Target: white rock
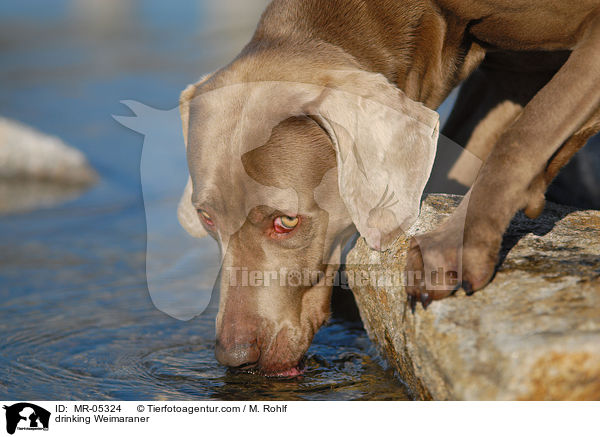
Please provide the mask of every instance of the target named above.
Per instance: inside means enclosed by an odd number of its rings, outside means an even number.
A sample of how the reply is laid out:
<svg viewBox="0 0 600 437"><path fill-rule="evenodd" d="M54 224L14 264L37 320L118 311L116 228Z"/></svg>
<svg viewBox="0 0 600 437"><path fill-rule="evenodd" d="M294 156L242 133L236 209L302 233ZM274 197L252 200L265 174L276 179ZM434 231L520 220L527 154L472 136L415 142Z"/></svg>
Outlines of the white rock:
<svg viewBox="0 0 600 437"><path fill-rule="evenodd" d="M77 197L87 188L97 180L97 174L89 165L83 153L67 145L58 138L44 134L32 128L17 122L0 117L0 214L22 212L55 205Z"/></svg>
<svg viewBox="0 0 600 437"><path fill-rule="evenodd" d="M96 180L96 173L92 170L83 154L79 151L67 145L58 138L41 133L32 128L17 122L0 117L0 178L41 179L70 184L88 184Z"/></svg>

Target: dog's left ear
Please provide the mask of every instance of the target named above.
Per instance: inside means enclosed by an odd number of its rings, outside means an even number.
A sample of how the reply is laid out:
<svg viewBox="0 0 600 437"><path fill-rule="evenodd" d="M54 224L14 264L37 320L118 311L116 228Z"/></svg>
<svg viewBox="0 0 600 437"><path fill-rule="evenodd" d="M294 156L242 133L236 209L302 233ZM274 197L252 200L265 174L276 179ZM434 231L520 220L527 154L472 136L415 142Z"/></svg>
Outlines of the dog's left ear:
<svg viewBox="0 0 600 437"><path fill-rule="evenodd" d="M371 247L377 250L386 250L401 233L407 231L414 223L419 213L421 196L429 177L434 161L439 130L439 115L422 104L411 100L400 90L391 84L379 73L343 72L330 72L327 89L307 112L318 114L317 120L328 133L331 138L337 153L338 179L340 194L356 227Z"/></svg>
<svg viewBox="0 0 600 437"><path fill-rule="evenodd" d="M197 238L201 238L208 235L201 223L198 213L192 204L191 199L193 188L191 178L188 177L187 183L181 198L179 202L177 211L178 219L182 227L191 235ZM198 87L211 77L211 73L203 77L195 84L188 85L185 90L181 92L179 104L185 146L187 151L188 143L189 117L189 110L190 102L195 95Z"/></svg>

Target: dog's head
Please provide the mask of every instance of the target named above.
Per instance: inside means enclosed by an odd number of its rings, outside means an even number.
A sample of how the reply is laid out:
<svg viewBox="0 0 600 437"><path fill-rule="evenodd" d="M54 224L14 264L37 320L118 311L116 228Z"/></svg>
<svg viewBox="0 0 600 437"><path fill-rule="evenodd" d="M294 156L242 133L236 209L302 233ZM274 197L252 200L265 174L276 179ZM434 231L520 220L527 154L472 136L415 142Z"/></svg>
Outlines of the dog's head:
<svg viewBox="0 0 600 437"><path fill-rule="evenodd" d="M432 167L438 130L437 114L408 98L379 75L355 71L328 71L310 82L232 80L225 72L187 88L182 94L180 106L186 143L190 178L179 207L180 222L189 233L197 237L211 235L220 245L222 260L216 351L217 359L227 366L254 369L266 375L294 375L317 330L329 317L332 283L339 265L341 249L347 238L357 229L373 249L385 250L402 231L410 227L418 214L420 197Z"/></svg>

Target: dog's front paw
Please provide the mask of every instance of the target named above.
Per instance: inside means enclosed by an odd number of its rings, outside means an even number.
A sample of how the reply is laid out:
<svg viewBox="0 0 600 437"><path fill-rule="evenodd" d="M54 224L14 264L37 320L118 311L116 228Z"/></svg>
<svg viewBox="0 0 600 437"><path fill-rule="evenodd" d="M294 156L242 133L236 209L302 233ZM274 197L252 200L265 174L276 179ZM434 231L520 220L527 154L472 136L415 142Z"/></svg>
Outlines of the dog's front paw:
<svg viewBox="0 0 600 437"><path fill-rule="evenodd" d="M432 233L412 237L405 270L406 280L406 290L409 304L413 313L419 301L426 310L432 301L442 299L453 293L460 284L460 248L456 248L438 245L439 235Z"/></svg>
<svg viewBox="0 0 600 437"><path fill-rule="evenodd" d="M449 296L462 287L469 296L489 283L493 276L499 247L495 244L463 244L463 232L451 232L447 230L440 230L417 236L412 239L408 254L405 272L406 278L406 290L410 307L414 311L419 301L426 310L432 301L442 299Z"/></svg>

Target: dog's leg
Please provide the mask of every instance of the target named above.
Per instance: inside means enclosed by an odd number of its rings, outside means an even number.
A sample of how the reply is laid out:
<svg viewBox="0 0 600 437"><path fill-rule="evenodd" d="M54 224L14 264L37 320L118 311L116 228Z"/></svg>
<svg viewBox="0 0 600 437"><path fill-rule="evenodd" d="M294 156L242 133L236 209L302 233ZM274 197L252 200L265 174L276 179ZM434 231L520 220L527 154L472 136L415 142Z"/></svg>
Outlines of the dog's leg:
<svg viewBox="0 0 600 437"><path fill-rule="evenodd" d="M545 193L547 189L559 172L570 160L587 142L591 137L600 131L600 107L599 110L586 122L584 126L575 133L556 153L550 161L544 171L537 176L530 185L528 190L529 198L528 204L524 212L528 217L533 219L538 217L544 209L545 201Z"/></svg>
<svg viewBox="0 0 600 437"><path fill-rule="evenodd" d="M450 116L441 133L467 149L448 173L448 177L468 187L472 185L476 178L481 164L488 156L502 134L520 115L528 102L546 85L565 63L571 52L493 52L488 54L478 70L473 73L462 86ZM473 155L480 159L479 163L473 159Z"/></svg>
<svg viewBox="0 0 600 437"><path fill-rule="evenodd" d="M426 306L431 300L446 297L461 284L467 293L480 289L488 283L492 278L503 234L515 213L520 209L527 207L529 202L528 189L537 175L541 173L563 143L585 126L587 120L591 119L600 106L600 10L588 20L579 40L566 63L546 86L528 103L521 115L501 137L483 166L472 188L459 207L439 229L414 239L407 260L407 271L422 271L425 279L441 268L447 280L445 287L428 291L424 283L409 285L407 291L413 303L418 299ZM457 278L461 270L462 277Z"/></svg>

